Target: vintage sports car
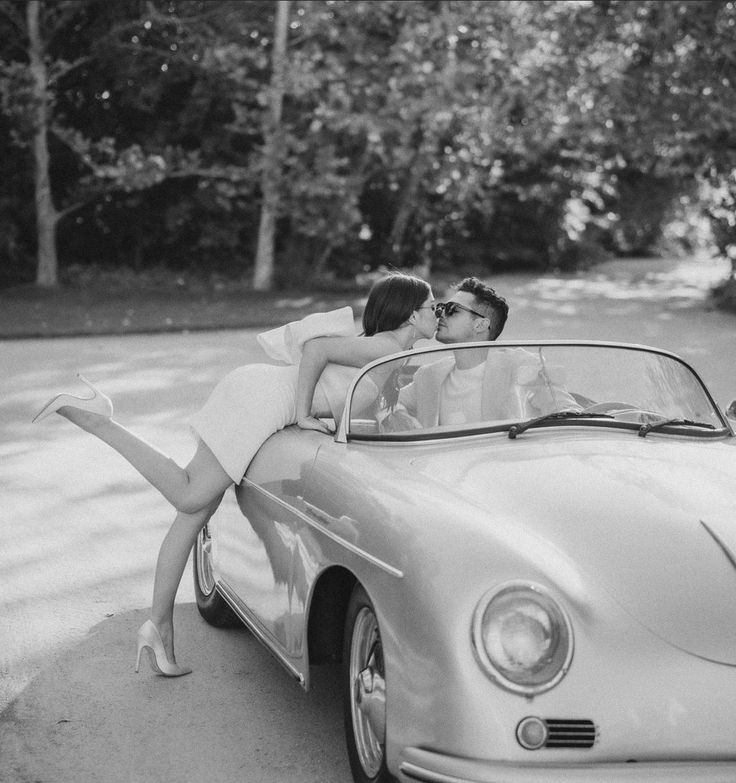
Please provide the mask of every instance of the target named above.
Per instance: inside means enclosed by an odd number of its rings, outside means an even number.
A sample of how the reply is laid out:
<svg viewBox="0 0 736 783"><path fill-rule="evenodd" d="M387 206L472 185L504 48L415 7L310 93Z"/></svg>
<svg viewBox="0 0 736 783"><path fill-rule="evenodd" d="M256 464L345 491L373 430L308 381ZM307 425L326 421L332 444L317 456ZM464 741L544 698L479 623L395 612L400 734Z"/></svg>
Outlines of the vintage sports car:
<svg viewBox="0 0 736 783"><path fill-rule="evenodd" d="M271 437L198 539L193 562L199 611L213 626L243 621L306 690L312 663L341 660L348 756L355 781L458 783L605 781L736 781L736 445L733 427L692 368L673 354L641 346L593 342L550 341L429 346L376 361L362 370L351 387L334 437L290 427ZM461 375L468 380L448 403L447 391Z"/></svg>

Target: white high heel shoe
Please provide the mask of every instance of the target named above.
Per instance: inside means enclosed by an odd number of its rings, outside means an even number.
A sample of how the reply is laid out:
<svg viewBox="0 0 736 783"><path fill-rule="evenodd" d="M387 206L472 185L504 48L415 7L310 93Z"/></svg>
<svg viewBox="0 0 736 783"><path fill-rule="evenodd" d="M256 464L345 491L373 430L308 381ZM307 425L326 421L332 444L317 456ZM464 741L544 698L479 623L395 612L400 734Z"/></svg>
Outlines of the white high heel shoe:
<svg viewBox="0 0 736 783"><path fill-rule="evenodd" d="M55 396L45 405L33 419L32 423L40 421L64 406L69 406L101 415L110 418L113 412L112 400L93 386L85 377L78 373L77 377L94 392L91 397L83 398L64 393Z"/></svg>
<svg viewBox="0 0 736 783"><path fill-rule="evenodd" d="M142 652L147 650L151 667L158 674L169 677L177 677L191 673L191 668L185 667L170 663L167 657L159 631L153 621L149 620L140 627L137 636L137 658L135 670L138 674Z"/></svg>

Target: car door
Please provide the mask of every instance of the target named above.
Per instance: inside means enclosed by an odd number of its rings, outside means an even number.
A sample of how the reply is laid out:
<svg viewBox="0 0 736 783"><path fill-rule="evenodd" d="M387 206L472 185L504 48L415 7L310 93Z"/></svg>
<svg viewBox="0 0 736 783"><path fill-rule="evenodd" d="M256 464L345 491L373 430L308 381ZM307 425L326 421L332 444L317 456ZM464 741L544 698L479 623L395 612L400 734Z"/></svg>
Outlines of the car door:
<svg viewBox="0 0 736 783"><path fill-rule="evenodd" d="M309 586L314 579L316 566L311 569L308 553L301 541L304 509L303 488L318 446L326 436L288 428L271 437L258 452L236 492L238 508L235 513L218 512L216 566L218 577L238 599L241 612L265 634L268 642L276 645L298 668L306 653L304 628Z"/></svg>

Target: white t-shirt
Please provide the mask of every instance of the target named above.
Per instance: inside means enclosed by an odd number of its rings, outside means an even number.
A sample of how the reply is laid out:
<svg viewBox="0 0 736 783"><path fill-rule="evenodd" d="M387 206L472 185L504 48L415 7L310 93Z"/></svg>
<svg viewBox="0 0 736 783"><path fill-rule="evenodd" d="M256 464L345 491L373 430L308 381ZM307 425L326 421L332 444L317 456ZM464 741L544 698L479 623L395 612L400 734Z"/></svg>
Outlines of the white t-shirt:
<svg viewBox="0 0 736 783"><path fill-rule="evenodd" d="M454 368L445 379L440 390L440 398L439 425L457 424L482 420L481 405L481 389L485 367L483 363L472 368L462 369Z"/></svg>

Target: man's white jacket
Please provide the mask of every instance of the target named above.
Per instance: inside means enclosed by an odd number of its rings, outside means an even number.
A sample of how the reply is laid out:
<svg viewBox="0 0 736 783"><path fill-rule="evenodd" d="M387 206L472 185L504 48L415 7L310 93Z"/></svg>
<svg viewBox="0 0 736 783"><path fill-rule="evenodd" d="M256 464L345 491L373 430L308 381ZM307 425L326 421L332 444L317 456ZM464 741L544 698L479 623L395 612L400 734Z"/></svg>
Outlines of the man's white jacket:
<svg viewBox="0 0 736 783"><path fill-rule="evenodd" d="M483 420L522 419L561 409L580 409L579 404L559 385L565 381L559 375L559 368L543 367L536 355L522 348L499 348L489 348L482 379L481 400L481 414ZM399 399L400 406L417 419L424 428L437 426L440 412L442 384L456 365L452 354L418 368L411 383L401 389Z"/></svg>

